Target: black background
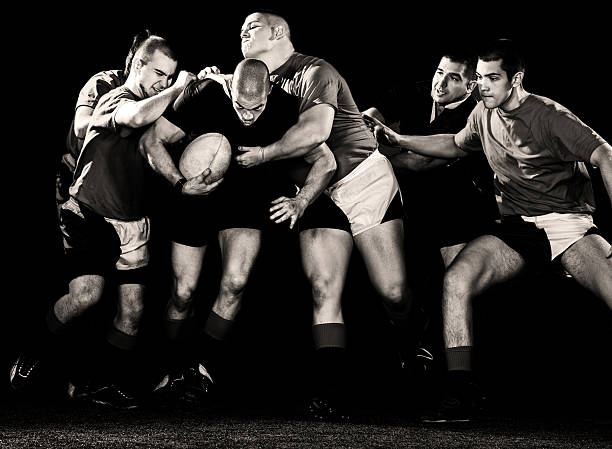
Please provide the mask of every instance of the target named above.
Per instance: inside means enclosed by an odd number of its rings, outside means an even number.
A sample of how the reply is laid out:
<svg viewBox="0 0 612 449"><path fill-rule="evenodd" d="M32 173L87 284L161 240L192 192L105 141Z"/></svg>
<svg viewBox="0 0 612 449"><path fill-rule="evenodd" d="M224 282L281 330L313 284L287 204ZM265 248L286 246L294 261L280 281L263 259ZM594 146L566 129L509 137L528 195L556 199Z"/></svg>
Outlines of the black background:
<svg viewBox="0 0 612 449"><path fill-rule="evenodd" d="M136 8L109 11L109 5L88 6L71 12L49 7L16 12L9 16L18 31L7 40L9 67L4 70L5 202L5 284L2 349L12 357L32 316L44 309L63 289L54 204L54 175L79 90L91 75L101 70L122 68L133 35L145 27L171 38L179 50L179 68L196 72L207 65L216 65L224 72L231 72L240 58L239 30L246 15L261 5L184 6L170 2L164 5L144 4ZM552 98L568 108L610 142L612 137L608 108L612 97L608 59L609 39L603 11L583 3L564 7L558 3L539 11L519 11L512 5L444 4L396 7L387 1L331 8L329 3L311 3L277 9L289 20L296 51L325 58L347 79L359 108L364 110L392 82L429 79L447 42L476 46L481 39L496 37L512 38L525 48L527 67L524 85L527 91ZM561 404L569 397L574 411L604 410L603 403L610 396L608 380L612 374L612 338L609 309L570 281L553 275L512 284L477 303L476 323L481 355L481 370L502 404L543 406ZM282 238L263 253L254 275L255 282L246 297L239 329L233 340L239 357L234 361L239 382L254 378L276 391L299 391L305 376L310 338L310 302L295 250L284 247ZM347 324L356 368L355 377L376 384L387 377L391 364L382 310L363 279L359 258L354 258L345 298ZM610 226L610 204L603 199L598 219L607 233ZM158 305L166 301L162 281L151 302ZM208 271L214 291L215 268Z"/></svg>

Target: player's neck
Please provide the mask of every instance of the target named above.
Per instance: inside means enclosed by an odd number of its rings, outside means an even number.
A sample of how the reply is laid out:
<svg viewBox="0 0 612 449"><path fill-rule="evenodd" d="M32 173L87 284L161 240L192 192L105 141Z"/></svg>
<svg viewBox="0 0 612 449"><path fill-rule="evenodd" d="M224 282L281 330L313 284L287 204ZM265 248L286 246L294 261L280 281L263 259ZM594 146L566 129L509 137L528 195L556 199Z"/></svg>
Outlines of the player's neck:
<svg viewBox="0 0 612 449"><path fill-rule="evenodd" d="M522 84L513 88L511 94L505 102L498 107L507 113L513 110L518 108L526 99L530 94L522 88Z"/></svg>
<svg viewBox="0 0 612 449"><path fill-rule="evenodd" d="M287 41L277 45L273 50L261 55L258 59L261 59L267 66L269 71L272 72L282 66L291 56L294 52L294 48L291 42Z"/></svg>

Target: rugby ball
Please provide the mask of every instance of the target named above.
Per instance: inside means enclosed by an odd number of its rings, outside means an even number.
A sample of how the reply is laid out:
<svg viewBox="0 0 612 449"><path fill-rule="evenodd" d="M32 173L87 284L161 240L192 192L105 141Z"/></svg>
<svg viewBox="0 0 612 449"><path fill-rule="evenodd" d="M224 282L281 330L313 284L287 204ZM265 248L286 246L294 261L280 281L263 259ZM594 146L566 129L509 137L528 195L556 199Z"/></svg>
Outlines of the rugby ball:
<svg viewBox="0 0 612 449"><path fill-rule="evenodd" d="M222 178L229 166L231 158L231 146L227 138L223 135L219 133L206 133L192 140L185 148L179 161L179 169L185 178L190 179L202 173L205 169L210 168L212 173L212 182Z"/></svg>

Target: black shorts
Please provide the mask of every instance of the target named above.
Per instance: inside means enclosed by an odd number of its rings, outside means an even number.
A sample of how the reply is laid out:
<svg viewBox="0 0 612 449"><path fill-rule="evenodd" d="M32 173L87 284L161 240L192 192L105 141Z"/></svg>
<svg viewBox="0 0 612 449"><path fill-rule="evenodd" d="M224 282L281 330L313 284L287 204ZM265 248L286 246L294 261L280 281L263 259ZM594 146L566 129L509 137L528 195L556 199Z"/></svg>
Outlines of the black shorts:
<svg viewBox="0 0 612 449"><path fill-rule="evenodd" d="M174 193L170 196L167 210L169 215L165 219L167 222L169 236L172 241L181 244L194 247L199 247L207 245L216 234L215 227L215 212L213 196L215 192L210 195L201 196L178 194Z"/></svg>
<svg viewBox="0 0 612 449"><path fill-rule="evenodd" d="M381 221L382 223L396 219L404 219L404 212L400 195L400 191L398 190L388 207L386 212Z"/></svg>
<svg viewBox="0 0 612 449"><path fill-rule="evenodd" d="M98 275L107 277L115 271L115 265L121 254L121 241L113 226L101 216L95 213L82 204L74 203L79 205L70 209L68 203L60 209L60 224L63 235L68 279L73 279L85 275Z"/></svg>
<svg viewBox="0 0 612 449"><path fill-rule="evenodd" d="M549 241L546 232L542 229L538 228L534 223L524 221L518 216L502 217L501 222L493 224L487 233L498 238L515 251L521 255L530 269L539 270L550 264L552 255Z"/></svg>
<svg viewBox="0 0 612 449"><path fill-rule="evenodd" d="M275 223L270 220L272 201L282 196L291 197L295 196L296 192L295 186L283 178L277 179L270 179L269 172L255 169L243 169L237 173L237 169L233 175L227 176L223 183L218 188L214 197L216 216L216 226L218 230L237 228L247 228L263 230Z"/></svg>
<svg viewBox="0 0 612 449"><path fill-rule="evenodd" d="M496 202L494 196L487 196L464 188L459 192L454 192L451 196L445 193L412 191L407 190L407 186L403 186L404 204L407 222L407 228L411 229L411 234L418 235L430 243L432 247L441 248L468 242L488 232L499 216ZM420 217L427 217L427 221L422 223ZM411 183L412 188L416 188L416 184ZM421 187L426 190L428 185Z"/></svg>
<svg viewBox="0 0 612 449"><path fill-rule="evenodd" d="M350 223L342 210L323 192L312 204L307 207L303 215L298 221L297 226L299 232L315 228L329 228L342 230L351 233Z"/></svg>

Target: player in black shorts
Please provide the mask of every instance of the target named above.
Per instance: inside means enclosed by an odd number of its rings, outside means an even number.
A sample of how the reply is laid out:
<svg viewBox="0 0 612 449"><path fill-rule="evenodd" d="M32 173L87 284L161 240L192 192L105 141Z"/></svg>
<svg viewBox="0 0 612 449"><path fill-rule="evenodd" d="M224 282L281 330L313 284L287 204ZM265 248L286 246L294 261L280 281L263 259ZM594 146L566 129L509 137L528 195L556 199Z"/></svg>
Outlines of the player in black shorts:
<svg viewBox="0 0 612 449"><path fill-rule="evenodd" d="M494 193L492 172L483 153L474 153L463 159L443 159L427 157L411 152L401 152L396 148L384 147L383 151L392 163L402 192L403 203L407 217L423 217L405 221L407 243L413 256L407 259L410 271L426 292L435 287L436 293L432 295L425 294L418 297L436 299L423 303L430 320L434 318L423 337L415 361L407 360L402 362L416 363L417 372L432 368L434 344L441 337L439 287L443 268L449 267L455 257L469 241L487 232L499 215ZM472 91L476 88L476 55L464 50L450 49L441 57L431 81L392 87L372 107L364 111L364 115L373 117L391 126L398 125L400 133L423 135L458 132L464 127L470 113L477 103Z"/></svg>
<svg viewBox="0 0 612 449"><path fill-rule="evenodd" d="M63 204L60 215L69 281L69 292L54 302L47 315L45 333L38 336L35 346L18 358L11 368L10 379L14 389L25 388L43 365L65 348L64 337L70 334L72 324L99 302L108 279L115 279L119 289L117 311L106 335L106 347L97 357L102 361L99 368L108 372L101 386L89 396L96 402L122 408L133 408L139 405L134 394L136 379L135 349L144 307L146 271L149 260L149 220L144 209L146 163L138 150L138 142L146 126L156 120L195 76L181 70L174 85L170 85L177 66L176 57L165 39L152 35L137 50L132 61L131 71L125 83L102 96L93 113L84 144L76 165L75 178L70 188L70 199ZM199 183L190 179L190 186Z"/></svg>
<svg viewBox="0 0 612 449"><path fill-rule="evenodd" d="M348 219L327 197L320 195L335 171L336 163L329 149L323 144L301 158L264 167L259 170L244 170L235 163L231 164L220 187L198 211L200 224L184 226L183 216L173 220L177 230L173 232L172 255L174 287L167 309L166 320L167 335L174 343L169 353L179 355L168 361L169 372L155 389L159 393L179 393L190 398L202 396L209 390L212 380L207 368L213 373L228 334L240 309L242 295L261 245L262 231L272 220L277 223L288 221L291 228L300 219L300 231L312 226L349 228ZM175 104L175 114L159 120L143 137L141 143L155 169L172 183L180 183L181 175L165 149L168 145L184 137L188 140L209 132L218 132L227 137L234 153L240 145L263 144L275 140L297 120L298 108L295 98L271 87L266 66L261 61L246 59L238 65L231 80L214 76L196 81L186 88ZM211 226L217 229L223 267L219 292L204 327L204 335L196 354L181 353L181 329L185 329L192 313L191 305L206 248L207 238L211 237ZM293 183L301 188L297 194L290 193ZM192 230L201 228L198 238ZM184 203L185 209L198 205Z"/></svg>

